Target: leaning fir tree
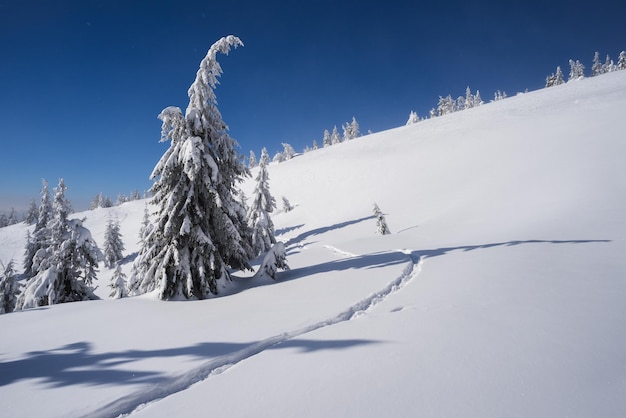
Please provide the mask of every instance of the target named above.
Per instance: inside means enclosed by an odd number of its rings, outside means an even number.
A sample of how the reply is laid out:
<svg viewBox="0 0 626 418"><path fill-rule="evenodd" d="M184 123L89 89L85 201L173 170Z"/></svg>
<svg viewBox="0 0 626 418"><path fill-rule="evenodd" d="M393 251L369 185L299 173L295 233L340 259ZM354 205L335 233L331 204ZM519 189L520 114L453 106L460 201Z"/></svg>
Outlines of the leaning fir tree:
<svg viewBox="0 0 626 418"><path fill-rule="evenodd" d="M229 279L228 269L250 269L249 261L252 253L250 242L251 231L246 223L246 213L237 198L237 183L250 173L236 149L237 143L227 134L227 128L218 109L214 90L222 72L216 57L218 52L225 54L243 44L239 38L231 35L223 38L213 44L202 61L195 80L188 91L189 101L185 114L178 107L167 107L159 116L162 122L161 142L170 141L170 146L153 170L152 202L157 208L154 228L145 240L135 264L131 292L136 294L158 290L158 297L165 300L179 297L203 299L210 294L218 294L219 283Z"/></svg>

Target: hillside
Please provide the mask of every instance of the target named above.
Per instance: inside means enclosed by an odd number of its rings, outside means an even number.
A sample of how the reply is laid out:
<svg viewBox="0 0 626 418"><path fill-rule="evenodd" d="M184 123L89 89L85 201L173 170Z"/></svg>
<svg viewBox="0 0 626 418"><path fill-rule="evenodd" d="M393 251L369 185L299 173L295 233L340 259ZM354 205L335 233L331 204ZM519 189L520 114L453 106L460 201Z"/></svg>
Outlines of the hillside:
<svg viewBox="0 0 626 418"><path fill-rule="evenodd" d="M269 168L271 193L278 199L285 195L296 208L287 214L279 210L272 216L280 239L287 244L290 271L280 273L276 280L255 280L242 274L216 298L202 301L162 302L149 295L134 298L65 304L0 316L0 396L5 416L111 417L126 414L139 417L203 416L211 413L227 417L272 416L322 417L335 416L521 416L623 417L626 407L626 188L623 114L626 107L626 70L526 94L314 151ZM129 273L146 201L134 201L118 207L81 213L97 242L102 243L108 216L119 217L128 255L124 271ZM0 229L0 260L21 259L26 226L16 225ZM378 236L371 211L375 201L385 213L392 235ZM101 266L98 293L105 298L112 271ZM249 197L254 183L250 178L243 186Z"/></svg>

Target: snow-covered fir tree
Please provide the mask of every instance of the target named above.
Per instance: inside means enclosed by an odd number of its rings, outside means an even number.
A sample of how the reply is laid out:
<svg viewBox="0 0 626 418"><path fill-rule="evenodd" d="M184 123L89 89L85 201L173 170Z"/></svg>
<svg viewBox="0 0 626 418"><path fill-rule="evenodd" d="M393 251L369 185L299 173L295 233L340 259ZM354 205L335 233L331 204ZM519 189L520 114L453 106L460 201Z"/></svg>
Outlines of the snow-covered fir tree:
<svg viewBox="0 0 626 418"><path fill-rule="evenodd" d="M293 207L287 198L283 196L282 199L283 207L283 211L285 212L289 212L294 209L293 208Z"/></svg>
<svg viewBox="0 0 626 418"><path fill-rule="evenodd" d="M42 186L40 198L40 204L38 209L37 218L33 232L27 235L26 245L24 257L24 274L27 279L33 276L37 273L32 269L33 259L38 250L47 246L50 236L50 232L48 228L48 223L52 215L52 206L48 186L48 182L42 178Z"/></svg>
<svg viewBox="0 0 626 418"><path fill-rule="evenodd" d="M105 241L103 248L105 265L111 269L117 262L123 258L123 251L125 250L120 229L119 220L110 218L107 223L104 237Z"/></svg>
<svg viewBox="0 0 626 418"><path fill-rule="evenodd" d="M289 270L286 257L286 250L284 244L281 242L277 242L269 250L264 257L258 271L255 276L268 276L276 280L276 274L279 269L285 270Z"/></svg>
<svg viewBox="0 0 626 418"><path fill-rule="evenodd" d="M154 227L150 221L150 216L148 208L147 202L144 208L144 213L139 233L139 243L142 247L146 242L147 238L152 231Z"/></svg>
<svg viewBox="0 0 626 418"><path fill-rule="evenodd" d="M592 63L591 72L591 76L597 76L603 74L605 69L603 65L600 61L599 51L594 52L594 57Z"/></svg>
<svg viewBox="0 0 626 418"><path fill-rule="evenodd" d="M252 253L251 232L246 223L246 214L237 199L237 185L249 172L236 149L237 143L228 135L227 128L218 109L214 91L222 71L216 57L218 53L228 54L230 50L244 44L232 34L219 40L211 46L201 63L195 79L188 91L189 101L185 114L178 107L167 107L159 116L162 122L161 142L170 141L170 146L155 167L151 176L155 182L151 190L153 195L152 202L157 208L157 222L141 249L135 264L134 293L142 293L157 290L159 299L169 299L179 297L204 299L209 294L217 294L221 283L230 278L228 269L251 269L249 262Z"/></svg>
<svg viewBox="0 0 626 418"><path fill-rule="evenodd" d="M457 108L458 110L462 110L474 107L475 103L474 102L474 95L473 95L469 86L467 86L466 89L465 103L465 107L461 108Z"/></svg>
<svg viewBox="0 0 626 418"><path fill-rule="evenodd" d="M253 168L257 166L258 164L258 162L255 154L254 151L251 150L249 156L249 160L248 164L249 168Z"/></svg>
<svg viewBox="0 0 626 418"><path fill-rule="evenodd" d="M333 141L332 143L330 132L326 129L325 131L324 129L323 137L322 141L323 147L327 147L333 144Z"/></svg>
<svg viewBox="0 0 626 418"><path fill-rule="evenodd" d="M415 111L411 111L408 119L406 123L406 125L411 125L417 123L419 120L419 118L416 112Z"/></svg>
<svg viewBox="0 0 626 418"><path fill-rule="evenodd" d="M605 62L602 66L602 71L603 73L607 73L615 71L617 68L615 64L608 54L607 55L605 61Z"/></svg>
<svg viewBox="0 0 626 418"><path fill-rule="evenodd" d="M386 235L391 233L388 226L387 225L384 214L382 212L376 203L374 203L373 213L376 218L377 222L377 233L381 234L382 235Z"/></svg>
<svg viewBox="0 0 626 418"><path fill-rule="evenodd" d="M584 78L584 70L585 68L583 64L578 60L575 61L571 59L569 60L570 70L568 81L577 80Z"/></svg>
<svg viewBox="0 0 626 418"><path fill-rule="evenodd" d="M276 241L274 235L274 226L269 214L276 208L276 203L274 197L270 195L269 184L269 176L267 170L267 166L269 162L269 157L265 148L263 148L259 164L259 171L256 178L256 183L253 195L253 201L248 211L248 223L252 230L252 245L256 256L269 250Z"/></svg>
<svg viewBox="0 0 626 418"><path fill-rule="evenodd" d="M494 94L494 101L497 101L505 99L507 97L507 93L506 92L502 92L499 90L497 90Z"/></svg>
<svg viewBox="0 0 626 418"><path fill-rule="evenodd" d="M440 96L437 108L437 116L441 116L452 113L456 111L456 103L454 99L453 100L450 94L444 98Z"/></svg>
<svg viewBox="0 0 626 418"><path fill-rule="evenodd" d="M626 68L626 51L621 51L621 52L618 59L617 68L619 70L625 70Z"/></svg>
<svg viewBox="0 0 626 418"><path fill-rule="evenodd" d="M479 89L478 91L477 89L476 93L473 98L473 106L480 106L484 104L484 103L481 97Z"/></svg>
<svg viewBox="0 0 626 418"><path fill-rule="evenodd" d="M136 189L131 192L130 199L132 201L140 200L141 199L141 195L139 191Z"/></svg>
<svg viewBox="0 0 626 418"><path fill-rule="evenodd" d="M279 163L283 162L285 161L285 157L283 153L279 151L278 150L272 159L272 162Z"/></svg>
<svg viewBox="0 0 626 418"><path fill-rule="evenodd" d="M285 161L288 160L292 159L295 155L296 153L294 149L290 144L286 143L282 143L283 149L283 156Z"/></svg>
<svg viewBox="0 0 626 418"><path fill-rule="evenodd" d="M128 296L126 286L126 275L122 272L120 264L118 264L111 278L111 282L109 286L112 290L109 297L116 299L124 298Z"/></svg>
<svg viewBox="0 0 626 418"><path fill-rule="evenodd" d="M99 299L93 292L92 284L96 276L98 263L103 257L91 235L90 231L83 226L81 220L67 218L71 211L70 201L66 199L65 194L67 188L61 178L55 192L53 203L53 217L49 223L50 239L47 246L38 250L33 258L32 268L37 274L28 280L17 302L17 309L24 309L47 305L93 299Z"/></svg>
<svg viewBox="0 0 626 418"><path fill-rule="evenodd" d="M33 225L38 222L37 221L37 216L38 212L37 203L35 199L31 199L30 204L28 207L28 211L26 213L26 217L24 218L24 222L28 225Z"/></svg>
<svg viewBox="0 0 626 418"><path fill-rule="evenodd" d="M121 193L119 193L116 201L115 206L119 206L129 201L128 197Z"/></svg>
<svg viewBox="0 0 626 418"><path fill-rule="evenodd" d="M17 280L17 273L15 269L14 261L10 260L7 264L0 262L0 314L12 312L14 311L16 307L19 287Z"/></svg>
<svg viewBox="0 0 626 418"><path fill-rule="evenodd" d="M353 117L351 122L347 123L343 125L342 126L344 134L343 139L345 141L356 139L360 134L359 125L355 117Z"/></svg>
<svg viewBox="0 0 626 418"><path fill-rule="evenodd" d="M319 149L319 146L316 140L313 140L312 149L315 150Z"/></svg>
<svg viewBox="0 0 626 418"><path fill-rule="evenodd" d="M340 135L336 125L334 125L332 132L330 136L330 141L331 145L337 144L342 142L342 139Z"/></svg>

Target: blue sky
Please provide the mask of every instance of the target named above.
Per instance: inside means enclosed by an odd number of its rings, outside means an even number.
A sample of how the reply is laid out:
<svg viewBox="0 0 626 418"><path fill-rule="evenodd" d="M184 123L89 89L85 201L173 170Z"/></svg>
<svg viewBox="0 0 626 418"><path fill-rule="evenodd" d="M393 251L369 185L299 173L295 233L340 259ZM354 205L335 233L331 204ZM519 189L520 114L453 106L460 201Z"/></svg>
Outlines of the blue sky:
<svg viewBox="0 0 626 418"><path fill-rule="evenodd" d="M287 141L299 152L315 139L320 143L323 131L357 117L362 132L375 132L403 125L412 109L423 117L442 95L463 96L466 86L479 90L486 101L499 89L510 94L544 87L545 79L559 64L566 71L569 58L580 59L589 69L595 50L614 59L626 48L625 3L602 0L593 2L483 1L422 2L389 0L384 2L338 1L289 2L285 1L52 1L0 2L0 113L2 148L0 152L0 211L27 206L31 198L38 198L42 177L53 186L63 176L75 209L84 209L99 191L112 197L150 188L149 174L168 145L159 142L160 122L156 116L167 106L187 107L186 93L209 46L220 37L233 33L241 38L245 46L219 58L224 73L216 93L223 118L246 156L252 148L258 155L264 145L273 154Z"/></svg>

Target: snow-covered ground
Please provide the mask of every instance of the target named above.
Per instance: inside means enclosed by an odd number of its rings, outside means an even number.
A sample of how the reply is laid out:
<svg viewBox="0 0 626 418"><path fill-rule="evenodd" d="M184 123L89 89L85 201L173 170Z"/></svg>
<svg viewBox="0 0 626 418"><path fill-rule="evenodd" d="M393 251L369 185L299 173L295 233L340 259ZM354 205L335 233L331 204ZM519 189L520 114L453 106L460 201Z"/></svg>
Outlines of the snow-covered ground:
<svg viewBox="0 0 626 418"><path fill-rule="evenodd" d="M284 195L296 208L288 214L279 210L272 216L281 240L287 244L290 271L278 273L277 281L240 276L220 297L202 301L162 302L149 296L58 305L0 316L0 395L3 417L112 417L124 414L140 417L191 417L213 415L232 417L524 416L619 417L626 415L626 197L624 114L626 107L626 70L530 93L308 153L269 168L271 191L279 203ZM107 217L118 216L128 255L123 268L129 274L146 201L134 201L118 207L81 213L97 242L103 244ZM22 224L0 229L0 260L22 259L26 229ZM393 234L380 237L371 212L375 201L383 211ZM112 270L100 266L98 294L106 298ZM252 179L243 186L251 196Z"/></svg>

